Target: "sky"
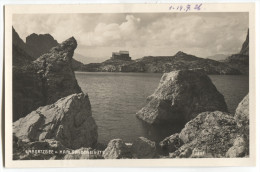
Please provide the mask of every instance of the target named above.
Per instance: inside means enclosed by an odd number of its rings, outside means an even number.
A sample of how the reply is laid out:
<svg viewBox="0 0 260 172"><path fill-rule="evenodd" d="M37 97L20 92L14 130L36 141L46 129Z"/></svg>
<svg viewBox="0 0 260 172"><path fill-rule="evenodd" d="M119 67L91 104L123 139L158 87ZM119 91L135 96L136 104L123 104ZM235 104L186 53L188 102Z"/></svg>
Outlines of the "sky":
<svg viewBox="0 0 260 172"><path fill-rule="evenodd" d="M217 54L233 54L239 52L246 37L247 31L249 24L249 17L247 13L224 12L220 13L127 13L119 13L107 14L105 13L93 14L17 14L13 15L13 26L23 40L25 41L27 36L33 33L40 34L49 33L60 43L73 35L79 44L75 52L82 55L79 60L86 63L90 59L94 62L100 62L111 57L112 52L123 50L128 50L133 60L145 56L170 56L180 51L200 57L205 57Z"/></svg>

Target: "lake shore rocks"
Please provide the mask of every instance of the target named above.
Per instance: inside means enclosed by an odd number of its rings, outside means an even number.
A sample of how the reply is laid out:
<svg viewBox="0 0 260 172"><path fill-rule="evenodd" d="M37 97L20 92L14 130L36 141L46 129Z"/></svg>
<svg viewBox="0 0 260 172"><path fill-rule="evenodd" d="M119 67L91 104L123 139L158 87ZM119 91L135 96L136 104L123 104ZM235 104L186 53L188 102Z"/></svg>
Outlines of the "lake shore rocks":
<svg viewBox="0 0 260 172"><path fill-rule="evenodd" d="M182 140L180 138L178 133L172 135L168 137L166 137L163 141L162 140L159 144L162 149L168 152L174 152L178 149L184 144Z"/></svg>
<svg viewBox="0 0 260 172"><path fill-rule="evenodd" d="M158 87L152 95L147 98L148 103L136 114L138 118L150 124L161 124L168 123L181 122L185 123L196 117L199 113L207 111L213 111L217 110L227 112L227 106L224 99L224 96L220 93L218 91L210 79L203 71L199 70L182 70L163 74Z"/></svg>
<svg viewBox="0 0 260 172"><path fill-rule="evenodd" d="M245 157L249 155L249 122L248 118L249 114L248 109L248 104L249 100L247 95L240 103L236 111L237 112L234 116L226 112L217 111L211 112L204 112L199 114L198 116L187 123L180 133L176 133L166 138L159 143L162 149L166 147L170 158L203 158L238 157ZM243 121L244 126L241 126L241 121ZM242 117L238 118L237 116Z"/></svg>
<svg viewBox="0 0 260 172"><path fill-rule="evenodd" d="M92 116L91 108L89 100L86 94L81 93L79 94L75 94L62 98L53 104L41 107L24 117L13 123L13 132L16 137L24 142L28 142L43 141L47 139L53 139L58 141L67 148L76 149L83 147L93 147L97 142L97 126Z"/></svg>
<svg viewBox="0 0 260 172"><path fill-rule="evenodd" d="M103 153L103 157L106 159L120 159L131 158L131 155L129 147L121 140L123 139L115 139L111 140L108 144L108 145L106 149L105 149Z"/></svg>
<svg viewBox="0 0 260 172"><path fill-rule="evenodd" d="M133 155L134 158L142 159L146 159L155 158L156 154L156 143L144 137L138 137L133 143L132 148L131 146L131 151Z"/></svg>

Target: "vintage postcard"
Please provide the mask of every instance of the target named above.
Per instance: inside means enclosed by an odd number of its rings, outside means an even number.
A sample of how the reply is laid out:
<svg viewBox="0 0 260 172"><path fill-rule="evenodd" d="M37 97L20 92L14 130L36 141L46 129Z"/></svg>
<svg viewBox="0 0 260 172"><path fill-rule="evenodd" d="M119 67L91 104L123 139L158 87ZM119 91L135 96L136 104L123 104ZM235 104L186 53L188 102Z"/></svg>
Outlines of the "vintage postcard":
<svg viewBox="0 0 260 172"><path fill-rule="evenodd" d="M146 167L205 166L254 166L256 162L255 114L255 3L174 3L170 4L130 4L54 5L5 5L5 12L5 167L97 167L101 166Z"/></svg>

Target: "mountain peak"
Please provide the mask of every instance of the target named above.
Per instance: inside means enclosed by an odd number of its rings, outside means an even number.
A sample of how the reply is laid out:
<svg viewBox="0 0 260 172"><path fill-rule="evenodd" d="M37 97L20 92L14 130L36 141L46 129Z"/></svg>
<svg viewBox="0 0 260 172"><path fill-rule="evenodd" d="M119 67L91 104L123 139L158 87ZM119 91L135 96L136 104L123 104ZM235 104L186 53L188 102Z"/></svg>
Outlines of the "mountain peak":
<svg viewBox="0 0 260 172"><path fill-rule="evenodd" d="M177 56L187 55L187 54L181 51L179 51L174 55Z"/></svg>

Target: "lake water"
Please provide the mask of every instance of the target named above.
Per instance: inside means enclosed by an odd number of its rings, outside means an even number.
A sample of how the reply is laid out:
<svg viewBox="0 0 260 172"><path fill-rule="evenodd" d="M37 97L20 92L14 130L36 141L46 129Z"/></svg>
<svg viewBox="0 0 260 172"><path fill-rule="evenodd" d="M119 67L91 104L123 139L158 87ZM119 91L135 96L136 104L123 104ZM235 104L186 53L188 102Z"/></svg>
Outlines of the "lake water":
<svg viewBox="0 0 260 172"><path fill-rule="evenodd" d="M135 117L135 113L141 109L146 103L146 98L154 92L158 85L162 74L152 73L113 73L91 72L76 72L76 78L83 92L88 93L92 107L92 112L98 126L98 134L99 136L98 141L101 143L107 144L111 139L120 138L127 142L133 142L138 137L143 136L157 142L168 136L181 130L183 126L177 124L173 126L163 126L159 128L147 125ZM238 76L224 75L211 75L210 77L217 88L224 96L230 112L234 113L238 104L249 91L249 77L242 75Z"/></svg>

